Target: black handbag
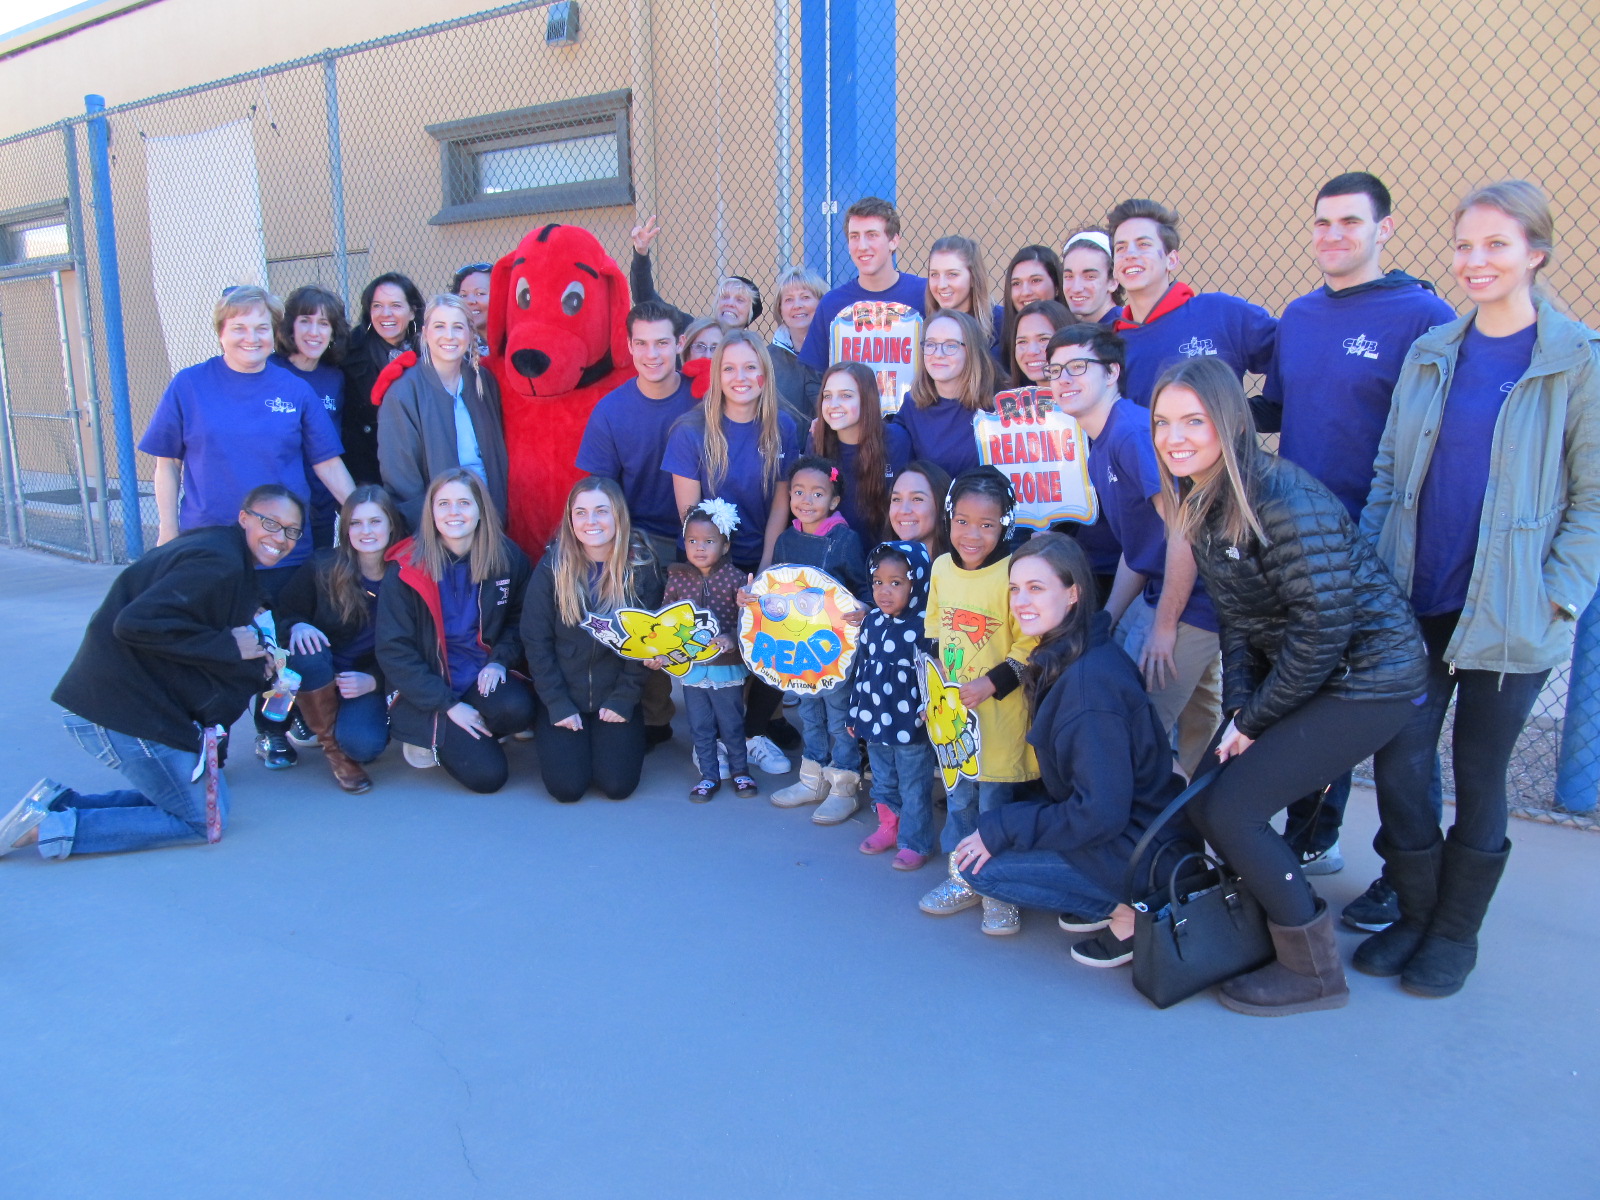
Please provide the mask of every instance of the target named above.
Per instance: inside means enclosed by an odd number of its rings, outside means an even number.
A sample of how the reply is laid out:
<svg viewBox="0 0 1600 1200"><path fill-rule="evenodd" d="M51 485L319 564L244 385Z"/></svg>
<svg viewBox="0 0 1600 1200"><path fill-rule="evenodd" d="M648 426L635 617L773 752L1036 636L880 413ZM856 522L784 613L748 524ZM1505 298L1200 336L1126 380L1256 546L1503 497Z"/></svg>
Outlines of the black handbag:
<svg viewBox="0 0 1600 1200"><path fill-rule="evenodd" d="M1158 871L1166 846L1151 861L1141 899L1134 900L1137 867L1157 832L1193 798L1210 785L1218 772L1211 771L1190 785L1163 810L1134 848L1124 880L1124 895L1129 897L1136 916L1132 966L1134 987L1158 1008L1171 1007L1200 991L1271 962L1275 954L1264 912L1236 875L1223 863L1201 852L1181 854L1167 875L1165 886L1159 886Z"/></svg>

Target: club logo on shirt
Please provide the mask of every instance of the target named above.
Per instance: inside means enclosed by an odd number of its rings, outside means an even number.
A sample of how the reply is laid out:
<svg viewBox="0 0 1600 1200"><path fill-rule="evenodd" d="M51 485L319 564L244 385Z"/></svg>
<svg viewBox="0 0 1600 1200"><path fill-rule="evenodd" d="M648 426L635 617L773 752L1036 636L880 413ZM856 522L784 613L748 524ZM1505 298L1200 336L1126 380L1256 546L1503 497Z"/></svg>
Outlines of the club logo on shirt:
<svg viewBox="0 0 1600 1200"><path fill-rule="evenodd" d="M338 404L334 397L326 396L323 399L324 407L330 413L336 413L338 409Z"/></svg>
<svg viewBox="0 0 1600 1200"><path fill-rule="evenodd" d="M1379 355L1379 345L1376 339L1367 338L1363 333L1342 341L1342 345L1348 355L1356 355L1369 359L1377 359Z"/></svg>
<svg viewBox="0 0 1600 1200"><path fill-rule="evenodd" d="M294 404L279 397L273 397L265 401L266 406L269 411L278 413L295 414L298 410Z"/></svg>
<svg viewBox="0 0 1600 1200"><path fill-rule="evenodd" d="M1214 356L1218 354L1214 341L1210 339L1195 336L1178 346L1178 351L1187 357Z"/></svg>
<svg viewBox="0 0 1600 1200"><path fill-rule="evenodd" d="M1501 393L1509 395L1514 388L1515 384L1515 381L1509 381L1502 384L1500 388Z"/></svg>
<svg viewBox="0 0 1600 1200"><path fill-rule="evenodd" d="M499 593L496 606L503 606L509 604L509 590L510 580L509 579L496 580L495 585Z"/></svg>

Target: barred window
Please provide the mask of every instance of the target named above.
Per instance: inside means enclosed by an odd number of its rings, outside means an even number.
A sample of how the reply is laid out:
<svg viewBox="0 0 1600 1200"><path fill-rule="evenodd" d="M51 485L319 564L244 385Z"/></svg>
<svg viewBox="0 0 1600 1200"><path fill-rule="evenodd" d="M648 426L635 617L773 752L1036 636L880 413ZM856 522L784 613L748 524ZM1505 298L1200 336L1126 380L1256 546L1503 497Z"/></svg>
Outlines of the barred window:
<svg viewBox="0 0 1600 1200"><path fill-rule="evenodd" d="M34 207L0 215L0 268L31 268L46 265L55 265L70 258L71 252L67 220L63 206L52 205Z"/></svg>

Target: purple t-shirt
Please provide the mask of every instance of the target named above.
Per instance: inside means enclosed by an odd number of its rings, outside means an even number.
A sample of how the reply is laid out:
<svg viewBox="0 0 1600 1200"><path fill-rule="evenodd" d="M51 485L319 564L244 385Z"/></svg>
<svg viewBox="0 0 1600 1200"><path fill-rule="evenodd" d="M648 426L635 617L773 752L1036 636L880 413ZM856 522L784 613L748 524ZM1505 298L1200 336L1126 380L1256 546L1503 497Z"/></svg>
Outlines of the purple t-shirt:
<svg viewBox="0 0 1600 1200"><path fill-rule="evenodd" d="M944 469L953 479L963 471L980 465L978 445L973 425L973 413L957 401L940 397L933 405L923 408L911 400L904 404L892 419L903 427L909 439L911 459L924 459L935 463Z"/></svg>
<svg viewBox="0 0 1600 1200"><path fill-rule="evenodd" d="M236 523L242 499L251 489L266 483L281 484L304 499L309 497L308 465L341 456L343 445L322 401L303 380L269 361L259 373L237 373L219 356L178 372L167 387L138 448L153 456L183 460L183 492L179 515L179 530ZM305 560L311 552L311 538L302 536L280 566L289 566Z"/></svg>
<svg viewBox="0 0 1600 1200"><path fill-rule="evenodd" d="M1480 334L1475 323L1469 326L1461 343L1443 409L1438 435L1418 499L1416 550L1411 599L1419 616L1434 616L1463 609L1474 564L1498 416L1506 398L1529 367L1537 339L1537 324L1504 338Z"/></svg>
<svg viewBox="0 0 1600 1200"><path fill-rule="evenodd" d="M1264 308L1227 293L1201 293L1147 325L1120 332L1126 347L1123 395L1148 408L1154 384L1167 367L1188 357L1218 356L1242 379L1247 372L1266 373L1272 364L1277 322Z"/></svg>
<svg viewBox="0 0 1600 1200"><path fill-rule="evenodd" d="M858 444L839 443L838 463L843 485L839 513L865 546L874 546L884 538L884 530L869 522L858 506ZM903 427L891 420L884 422L885 444L885 497L889 491L889 485L911 459L909 438ZM819 454L814 443L808 440L807 454Z"/></svg>
<svg viewBox="0 0 1600 1200"><path fill-rule="evenodd" d="M774 495L802 450L799 426L787 412L779 412L780 456L774 483L768 485L759 446L760 424L756 421L738 423L723 417L720 425L728 444L727 469L721 481L713 487L703 460L704 427L695 411L689 412L672 426L660 467L665 472L700 482L703 498L719 497L733 503L741 521L731 537L731 557L735 564L748 568L760 562L766 526Z"/></svg>
<svg viewBox="0 0 1600 1200"><path fill-rule="evenodd" d="M825 294L819 302L804 343L797 356L802 364L820 372L830 365L832 319L842 310L858 302L883 301L906 304L920 314L924 312L927 282L925 278L901 272L895 284L884 291L875 292L865 289L857 278Z"/></svg>
<svg viewBox="0 0 1600 1200"><path fill-rule="evenodd" d="M615 480L622 488L634 526L658 537L677 540L681 533L671 474L662 469L662 458L672 424L697 403L691 393L689 379L680 375L678 388L668 399L656 400L643 395L636 379L627 381L601 399L589 418L575 462L579 470Z"/></svg>

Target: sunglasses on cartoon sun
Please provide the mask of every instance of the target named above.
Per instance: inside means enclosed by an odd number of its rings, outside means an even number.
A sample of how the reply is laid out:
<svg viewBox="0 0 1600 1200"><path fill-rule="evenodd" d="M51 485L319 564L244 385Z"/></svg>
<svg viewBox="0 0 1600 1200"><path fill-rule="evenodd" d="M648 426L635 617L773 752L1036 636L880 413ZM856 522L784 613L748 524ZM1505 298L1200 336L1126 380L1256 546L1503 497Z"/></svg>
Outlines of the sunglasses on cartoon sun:
<svg viewBox="0 0 1600 1200"><path fill-rule="evenodd" d="M759 603L764 615L773 620L780 620L787 616L791 610L802 616L811 617L821 612L825 603L825 596L822 588L808 587L797 593L783 594L768 593L759 597Z"/></svg>

